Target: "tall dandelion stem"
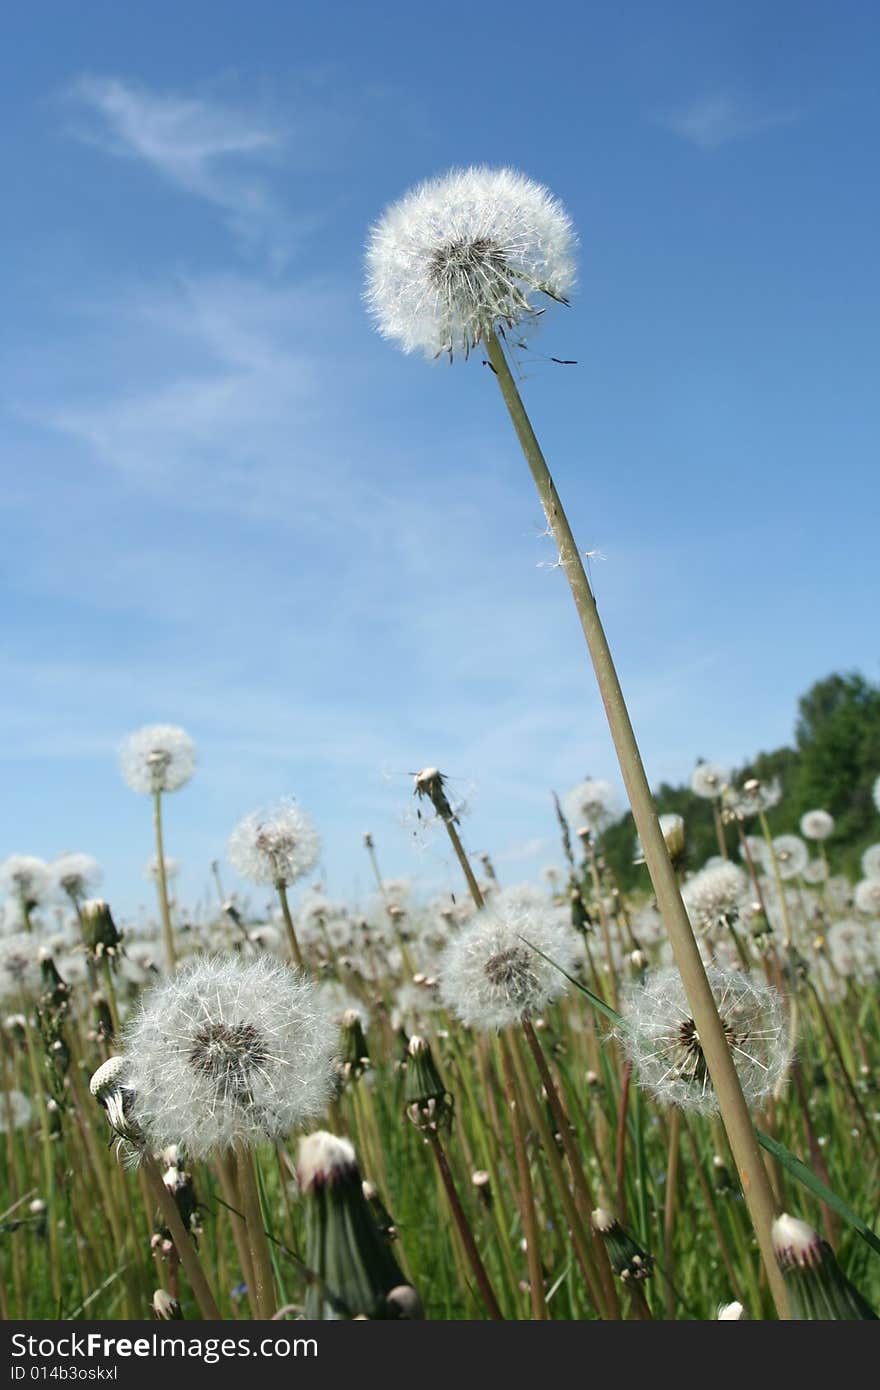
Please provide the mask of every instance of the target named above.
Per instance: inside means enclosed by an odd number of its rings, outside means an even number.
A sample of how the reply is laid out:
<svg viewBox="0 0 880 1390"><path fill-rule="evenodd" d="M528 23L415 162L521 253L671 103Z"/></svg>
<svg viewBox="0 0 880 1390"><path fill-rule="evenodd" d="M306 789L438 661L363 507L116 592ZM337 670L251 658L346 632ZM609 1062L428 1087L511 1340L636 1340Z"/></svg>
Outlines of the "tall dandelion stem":
<svg viewBox="0 0 880 1390"><path fill-rule="evenodd" d="M274 1275L268 1241L266 1236L261 1203L252 1154L243 1144L237 1148L236 1159L240 1197L247 1229L251 1253L254 1281L254 1299L257 1319L271 1319L276 1309L277 1303L274 1285Z"/></svg>
<svg viewBox="0 0 880 1390"><path fill-rule="evenodd" d="M166 868L163 843L161 791L157 790L153 793L154 811L154 824L156 848L157 883L167 970L172 974L176 965L176 956L168 895Z"/></svg>
<svg viewBox="0 0 880 1390"><path fill-rule="evenodd" d="M577 545L495 330L489 330L484 338L487 353L527 461L566 574L588 646L636 826L658 904L689 1001L741 1181L779 1317L788 1318L788 1299L771 1240L771 1226L778 1213L751 1119L739 1082L732 1056L677 883L609 647Z"/></svg>
<svg viewBox="0 0 880 1390"><path fill-rule="evenodd" d="M220 1320L221 1316L197 1252L191 1238L184 1225L174 1197L163 1181L158 1165L150 1153L143 1151L141 1161L151 1195L160 1210L188 1279L203 1318L210 1320Z"/></svg>
<svg viewBox="0 0 880 1390"><path fill-rule="evenodd" d="M295 963L300 969L304 969L304 963L295 930L288 899L286 886L284 882L279 882L276 887L279 898L286 935L292 958Z"/></svg>

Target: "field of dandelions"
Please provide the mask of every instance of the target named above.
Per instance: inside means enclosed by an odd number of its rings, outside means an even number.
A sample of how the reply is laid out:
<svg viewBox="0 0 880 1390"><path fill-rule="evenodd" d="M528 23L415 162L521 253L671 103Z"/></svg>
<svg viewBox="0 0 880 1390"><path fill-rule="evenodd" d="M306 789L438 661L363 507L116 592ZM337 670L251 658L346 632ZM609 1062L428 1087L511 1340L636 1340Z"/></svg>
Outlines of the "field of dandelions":
<svg viewBox="0 0 880 1390"><path fill-rule="evenodd" d="M785 817L785 788L701 761L690 786L713 815L716 843L706 863L694 862L683 818L656 812L583 564L508 362L544 310L569 301L576 245L566 213L546 190L509 170L468 169L421 186L388 210L369 234L366 301L380 332L403 348L462 360L478 351L491 368L536 486L580 620L638 834L636 887L620 887L602 843L618 814L611 786L589 778L547 800L562 867L539 883L503 884L488 854L469 853L466 819L441 768L424 767L412 788L420 819L448 841L457 876L437 898L382 874L382 844L363 835L376 893L365 903L334 902L310 880L321 850L320 829L293 796L232 825L224 859L252 888L248 896L224 894L222 860L212 865L217 898L195 913L175 897L174 839L197 754L186 730L162 723L136 730L120 749L121 775L144 803L144 845L157 895L153 918L127 921L101 896L101 868L88 854L66 854L52 863L13 853L0 866L0 1066L0 1316L4 1319L654 1319L873 1318L880 1299L880 1241L876 1233L880 1164L878 973L880 969L880 777L874 787L878 842L865 851L858 883L834 863L833 817L819 805L773 835L767 816Z"/></svg>

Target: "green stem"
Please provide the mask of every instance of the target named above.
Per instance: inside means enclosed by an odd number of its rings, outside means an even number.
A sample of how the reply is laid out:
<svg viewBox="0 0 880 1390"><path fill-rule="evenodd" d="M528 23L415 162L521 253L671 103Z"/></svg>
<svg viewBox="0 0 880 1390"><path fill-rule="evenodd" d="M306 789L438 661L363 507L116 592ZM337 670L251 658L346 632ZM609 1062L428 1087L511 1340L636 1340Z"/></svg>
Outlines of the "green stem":
<svg viewBox="0 0 880 1390"><path fill-rule="evenodd" d="M279 882L276 887L280 902L286 935L292 958L297 966L301 969L305 969L302 955L296 935L288 900L286 884Z"/></svg>
<svg viewBox="0 0 880 1390"><path fill-rule="evenodd" d="M166 869L163 843L162 822L161 790L154 792L154 825L156 845L157 877L158 893L162 924L166 963L166 967L169 974L173 973L176 965L176 956L168 896Z"/></svg>
<svg viewBox="0 0 880 1390"><path fill-rule="evenodd" d="M485 339L488 355L529 467L561 559L583 629L657 902L686 992L740 1176L779 1317L788 1318L788 1296L772 1247L771 1230L777 1211L735 1065L677 883L609 647L579 551L542 452L527 415L497 335L491 330Z"/></svg>

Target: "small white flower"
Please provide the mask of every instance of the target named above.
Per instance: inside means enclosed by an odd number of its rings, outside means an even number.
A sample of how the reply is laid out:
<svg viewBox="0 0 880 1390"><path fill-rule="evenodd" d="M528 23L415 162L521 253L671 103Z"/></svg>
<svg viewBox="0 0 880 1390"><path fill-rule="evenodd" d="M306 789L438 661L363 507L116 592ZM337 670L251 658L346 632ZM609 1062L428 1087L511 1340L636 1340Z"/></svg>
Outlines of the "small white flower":
<svg viewBox="0 0 880 1390"><path fill-rule="evenodd" d="M197 958L147 994L137 1015L125 1031L126 1084L133 1092L131 1115L152 1148L161 1149L173 1143L195 1159L236 1145L279 1140L321 1114L335 1089L338 1030L312 982L265 954L250 960Z"/></svg>
<svg viewBox="0 0 880 1390"><path fill-rule="evenodd" d="M699 797L712 800L720 797L730 778L730 771L718 764L704 761L697 764L691 776L691 790Z"/></svg>
<svg viewBox="0 0 880 1390"><path fill-rule="evenodd" d="M800 824L801 833L805 838L818 841L822 841L830 837L834 830L835 824L833 817L823 809L816 809L807 812L801 817Z"/></svg>
<svg viewBox="0 0 880 1390"><path fill-rule="evenodd" d="M132 790L144 794L171 792L183 787L192 777L196 760L194 743L188 734L180 727L168 725L150 725L137 730L125 739L119 750L120 765L125 780Z"/></svg>
<svg viewBox="0 0 880 1390"><path fill-rule="evenodd" d="M321 847L320 837L311 820L303 813L292 799L285 799L269 810L255 812L245 818L237 825L229 839L227 851L230 862L242 877L257 885L288 886L308 872L316 863Z"/></svg>
<svg viewBox="0 0 880 1390"><path fill-rule="evenodd" d="M546 189L513 170L471 167L422 183L389 208L370 232L366 254L366 302L380 332L409 352L419 349L432 358L442 353L469 352L497 326L512 328L540 312L540 295L564 301L574 282L574 237L568 215Z"/></svg>
<svg viewBox="0 0 880 1390"><path fill-rule="evenodd" d="M701 1113L714 1113L719 1109L698 1034L678 969L671 967L650 972L642 982L630 985L622 1002L623 1023L619 1031L625 1052L632 1063L640 1084L661 1102ZM787 1032L779 995L765 983L740 970L709 965L707 975L747 1103L756 1108L769 1098L788 1067L789 1057Z"/></svg>
<svg viewBox="0 0 880 1390"><path fill-rule="evenodd" d="M527 900L517 889L511 894L502 891L460 931L447 948L440 962L441 997L463 1022L480 1030L495 1030L539 1012L564 991L567 982L562 971L571 972L577 963L580 942L563 914L546 904Z"/></svg>
<svg viewBox="0 0 880 1390"><path fill-rule="evenodd" d="M619 813L618 797L610 783L598 779L586 778L567 793L564 799L564 805L567 817L576 831L583 826L590 830L593 835L599 835L615 820Z"/></svg>
<svg viewBox="0 0 880 1390"><path fill-rule="evenodd" d="M778 870L781 879L789 880L800 877L809 860L809 853L805 844L797 835L782 835L775 838L772 842Z"/></svg>

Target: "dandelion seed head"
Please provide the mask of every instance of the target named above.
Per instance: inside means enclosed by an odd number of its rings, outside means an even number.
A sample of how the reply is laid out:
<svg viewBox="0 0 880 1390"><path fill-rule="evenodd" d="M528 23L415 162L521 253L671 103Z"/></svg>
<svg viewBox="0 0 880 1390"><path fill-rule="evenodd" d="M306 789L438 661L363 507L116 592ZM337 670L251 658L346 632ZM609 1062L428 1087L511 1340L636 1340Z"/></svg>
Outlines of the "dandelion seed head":
<svg viewBox="0 0 880 1390"><path fill-rule="evenodd" d="M880 844L871 844L864 852L861 858L861 867L864 878L869 879L880 879Z"/></svg>
<svg viewBox="0 0 880 1390"><path fill-rule="evenodd" d="M76 900L93 896L102 879L102 869L95 859L85 853L67 853L56 858L49 867L53 880L60 890L69 897Z"/></svg>
<svg viewBox="0 0 880 1390"><path fill-rule="evenodd" d="M349 1140L326 1131L315 1131L299 1140L297 1159L297 1176L301 1192L306 1193L344 1177L352 1177L358 1174L358 1166L354 1146Z"/></svg>
<svg viewBox="0 0 880 1390"><path fill-rule="evenodd" d="M572 972L578 961L579 941L563 913L543 901L531 901L505 891L500 892L453 938L440 960L440 987L443 1000L465 1024L481 1030L497 1030L540 1011L563 992L567 984L562 971ZM550 961L537 953L543 951Z"/></svg>
<svg viewBox="0 0 880 1390"><path fill-rule="evenodd" d="M717 1315L717 1320L743 1320L745 1317L745 1311L743 1306L739 1301L734 1301L728 1304L720 1306Z"/></svg>
<svg viewBox="0 0 880 1390"><path fill-rule="evenodd" d="M17 898L23 898L30 904L36 905L48 896L51 882L49 867L44 861L36 857L28 855L12 854L0 864L0 887Z"/></svg>
<svg viewBox="0 0 880 1390"><path fill-rule="evenodd" d="M712 800L720 798L724 789L729 784L730 774L729 770L717 763L702 761L697 764L691 776L691 790L699 797Z"/></svg>
<svg viewBox="0 0 880 1390"><path fill-rule="evenodd" d="M195 746L190 736L180 727L169 725L148 725L134 732L123 741L119 751L119 758L123 777L131 789L139 793L150 795L175 791L185 785L193 775L196 761Z"/></svg>
<svg viewBox="0 0 880 1390"><path fill-rule="evenodd" d="M558 201L545 188L513 170L470 167L422 183L388 208L371 230L367 243L365 300L379 332L407 352L421 351L431 358L443 353L467 355L497 327L511 328L533 320L543 306L542 295L563 301L575 283L574 236L569 218Z"/></svg>
<svg viewBox="0 0 880 1390"><path fill-rule="evenodd" d="M0 999L11 1000L23 997L27 999L33 998L40 992L42 984L39 957L39 945L33 934L26 932L19 932L0 938Z"/></svg>
<svg viewBox="0 0 880 1390"><path fill-rule="evenodd" d="M255 812L244 818L234 829L228 843L227 851L230 862L242 877L257 885L289 886L311 870L317 861L321 846L319 834L309 817L301 810L293 799L287 798L266 810Z"/></svg>
<svg viewBox="0 0 880 1390"><path fill-rule="evenodd" d="M723 860L715 864L705 867L686 882L682 891L682 898L693 926L697 931L706 933L714 931L735 920L748 890L748 881L744 872L734 863Z"/></svg>
<svg viewBox="0 0 880 1390"><path fill-rule="evenodd" d="M776 837L772 843L780 878L784 880L790 880L801 876L809 861L809 853L803 841L796 835L787 834Z"/></svg>
<svg viewBox="0 0 880 1390"><path fill-rule="evenodd" d="M235 1145L280 1139L321 1114L334 1089L338 1030L314 983L270 957L262 955L254 959L197 957L146 995L137 1014L125 1031L126 1081L134 1092L133 1117L154 1150L176 1143L189 1157L200 1158Z"/></svg>
<svg viewBox="0 0 880 1390"><path fill-rule="evenodd" d="M854 890L854 903L857 910L869 916L880 916L880 879L874 878L865 878L858 883Z"/></svg>
<svg viewBox="0 0 880 1390"><path fill-rule="evenodd" d="M723 802L726 812L735 819L744 820L756 815L764 813L778 805L782 797L782 785L777 777L766 783L757 778L751 778L744 782L740 788L726 787L723 793Z"/></svg>
<svg viewBox="0 0 880 1390"><path fill-rule="evenodd" d="M880 810L880 776L878 776L873 785L872 794L875 806L879 812Z"/></svg>
<svg viewBox="0 0 880 1390"><path fill-rule="evenodd" d="M800 818L800 833L807 839L818 841L823 841L831 836L835 827L834 818L826 811L822 809L815 809L807 812Z"/></svg>
<svg viewBox="0 0 880 1390"><path fill-rule="evenodd" d="M718 1106L698 1032L678 969L670 967L649 972L641 982L629 984L622 1000L623 1023L619 1035L639 1081L659 1102L704 1114L717 1113ZM789 1060L789 1047L782 1006L776 991L760 980L736 968L709 965L707 975L747 1103L756 1108L769 1098L785 1073Z"/></svg>
<svg viewBox="0 0 880 1390"><path fill-rule="evenodd" d="M27 1097L20 1091L16 1089L4 1090L0 1096L0 1133L6 1133L26 1127L30 1123L33 1111L31 1104Z"/></svg>
<svg viewBox="0 0 880 1390"><path fill-rule="evenodd" d="M619 805L617 795L614 789L608 782L588 777L574 787L565 795L563 803L567 817L577 831L583 825L594 835L600 835L616 818L619 813Z"/></svg>

